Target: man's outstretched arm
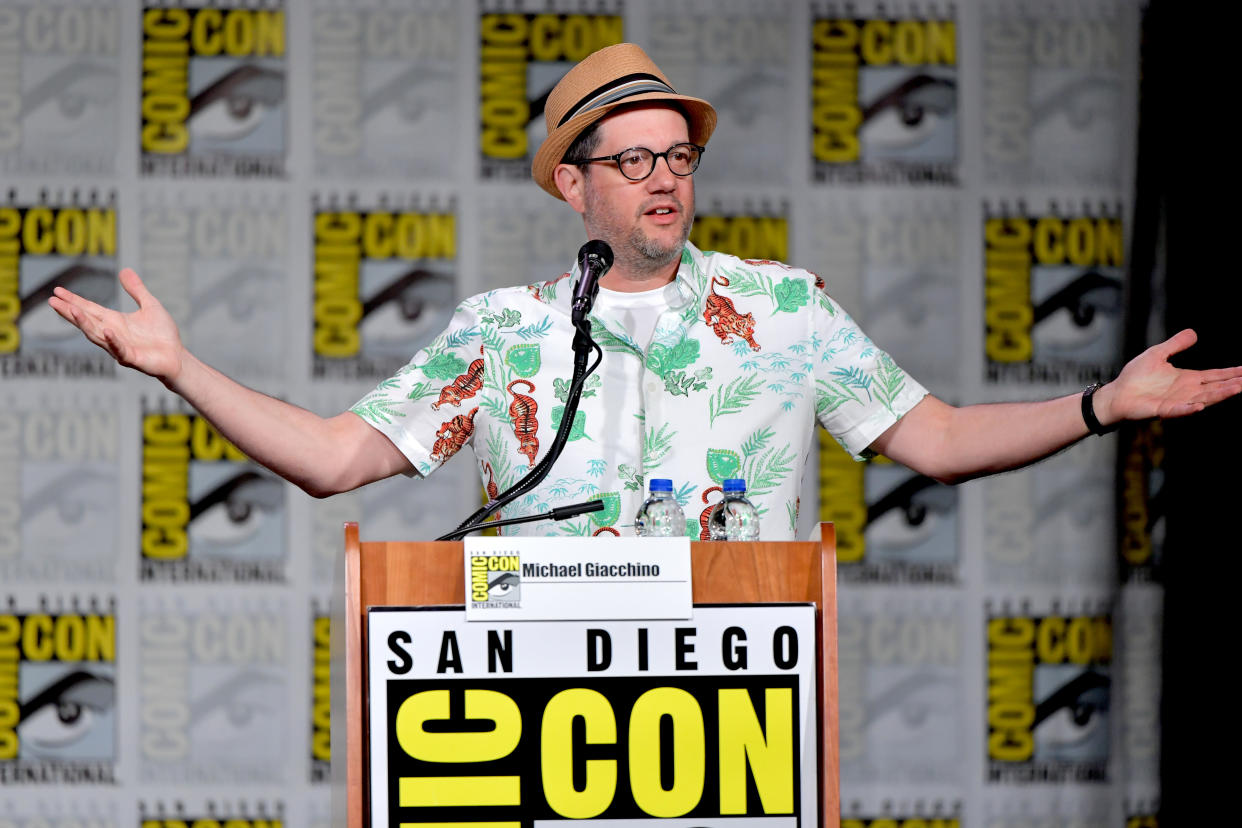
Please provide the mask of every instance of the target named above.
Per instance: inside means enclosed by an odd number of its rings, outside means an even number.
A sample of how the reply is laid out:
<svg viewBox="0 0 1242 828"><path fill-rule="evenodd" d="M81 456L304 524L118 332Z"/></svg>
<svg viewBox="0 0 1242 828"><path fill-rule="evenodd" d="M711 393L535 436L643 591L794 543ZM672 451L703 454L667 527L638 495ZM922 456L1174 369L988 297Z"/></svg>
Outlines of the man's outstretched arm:
<svg viewBox="0 0 1242 828"><path fill-rule="evenodd" d="M410 470L409 461L388 438L349 411L327 419L306 410L243 386L199 360L183 346L175 321L132 269L123 269L119 281L138 306L137 311L123 313L103 307L58 286L48 303L57 313L80 329L89 340L110 353L119 364L149 374L186 400L247 456L319 498Z"/></svg>
<svg viewBox="0 0 1242 828"><path fill-rule="evenodd" d="M953 407L929 395L872 443L871 449L926 475L950 484L1027 465L1057 452L1089 434L1081 412L1082 394L1077 393L1060 398L1033 403L1000 403ZM1104 427L1124 421L1187 416L1242 392L1242 367L1200 371L1176 368L1168 358L1194 345L1198 336L1189 328L1152 347L1130 361L1116 378L1094 393L1093 406L1097 418Z"/></svg>

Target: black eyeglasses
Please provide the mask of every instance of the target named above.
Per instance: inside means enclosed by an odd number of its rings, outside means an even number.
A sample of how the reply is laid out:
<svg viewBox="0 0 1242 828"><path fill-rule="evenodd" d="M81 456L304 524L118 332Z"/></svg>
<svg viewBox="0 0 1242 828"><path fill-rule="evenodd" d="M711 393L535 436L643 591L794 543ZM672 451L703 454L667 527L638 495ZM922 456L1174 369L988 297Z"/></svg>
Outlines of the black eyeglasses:
<svg viewBox="0 0 1242 828"><path fill-rule="evenodd" d="M690 176L698 167L705 147L690 143L680 143L674 145L664 152L655 152L644 147L632 147L613 155L584 159L580 163L615 161L623 176L630 180L637 181L644 180L654 171L656 159L664 157L671 172L679 176Z"/></svg>

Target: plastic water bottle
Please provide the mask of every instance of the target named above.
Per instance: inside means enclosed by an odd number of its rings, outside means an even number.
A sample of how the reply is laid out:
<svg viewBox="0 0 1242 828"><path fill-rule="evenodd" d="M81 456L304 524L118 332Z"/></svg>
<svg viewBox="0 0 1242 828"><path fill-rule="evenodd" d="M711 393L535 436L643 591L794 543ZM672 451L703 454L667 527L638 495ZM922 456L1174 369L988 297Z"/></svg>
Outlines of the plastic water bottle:
<svg viewBox="0 0 1242 828"><path fill-rule="evenodd" d="M709 515L708 527L711 540L744 541L753 541L759 539L759 515L757 509L745 495L746 485L744 480L735 478L723 480L723 498L715 506Z"/></svg>
<svg viewBox="0 0 1242 828"><path fill-rule="evenodd" d="M640 507L634 519L635 533L641 537L680 537L686 534L686 522L683 511L673 493L672 480L663 478L654 478L649 481L649 495Z"/></svg>

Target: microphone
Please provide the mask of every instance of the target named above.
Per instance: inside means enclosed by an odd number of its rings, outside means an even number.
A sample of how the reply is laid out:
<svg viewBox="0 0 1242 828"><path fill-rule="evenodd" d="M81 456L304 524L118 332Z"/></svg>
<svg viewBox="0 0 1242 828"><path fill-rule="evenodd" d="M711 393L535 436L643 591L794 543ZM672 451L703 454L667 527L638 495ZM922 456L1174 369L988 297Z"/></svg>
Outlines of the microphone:
<svg viewBox="0 0 1242 828"><path fill-rule="evenodd" d="M578 263L580 275L574 289L571 318L575 326L584 321L591 309L598 291L598 282L607 272L613 264L613 252L606 242L597 239L589 241L580 248L578 255Z"/></svg>

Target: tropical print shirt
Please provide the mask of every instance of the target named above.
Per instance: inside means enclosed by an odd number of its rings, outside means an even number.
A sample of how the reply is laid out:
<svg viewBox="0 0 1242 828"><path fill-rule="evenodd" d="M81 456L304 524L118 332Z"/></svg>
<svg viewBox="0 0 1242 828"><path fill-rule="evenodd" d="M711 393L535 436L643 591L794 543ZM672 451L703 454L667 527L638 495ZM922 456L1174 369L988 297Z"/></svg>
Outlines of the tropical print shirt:
<svg viewBox="0 0 1242 828"><path fill-rule="evenodd" d="M725 478L742 477L761 516L761 538L788 541L796 535L803 468L815 452L814 426L817 420L855 457L927 394L824 293L818 276L777 262L746 260L686 245L676 279L664 289L667 304L645 349L601 308L591 314L592 336L604 352L600 368L588 379L563 452L541 485L507 505L503 517L526 515L599 497L606 509L560 522L536 521L503 528L508 533L535 535L630 535L650 477L670 478L687 518L687 534L697 539ZM498 289L466 299L457 307L446 331L350 409L391 439L423 477L467 445L472 447L484 485L494 498L527 473L551 444L562 419L573 369L571 302L577 268L547 283Z"/></svg>

